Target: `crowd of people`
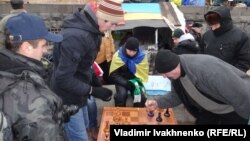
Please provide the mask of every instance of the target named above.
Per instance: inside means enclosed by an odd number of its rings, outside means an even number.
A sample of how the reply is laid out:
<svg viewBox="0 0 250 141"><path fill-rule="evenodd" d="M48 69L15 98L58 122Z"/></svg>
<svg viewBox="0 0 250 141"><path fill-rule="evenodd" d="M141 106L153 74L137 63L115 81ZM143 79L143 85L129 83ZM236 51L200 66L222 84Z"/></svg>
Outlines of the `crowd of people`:
<svg viewBox="0 0 250 141"><path fill-rule="evenodd" d="M202 35L202 24L194 23L185 31L178 28L174 30L172 36L174 47L170 49L162 49L158 51L155 61L155 68L158 74L170 79L173 89L170 93L155 99L148 99L145 93L144 83L148 81L149 71L149 65L146 53L140 46L140 40L132 35L126 38L119 49L115 50L114 43L111 32L124 20L124 12L121 5L122 1L112 0L103 0L97 3L91 1L83 8L75 12L64 19L60 34L49 33L45 24L40 17L30 14L24 9L22 0L11 0L13 11L0 21L0 79L1 83L0 94L0 140L8 141L17 140L31 140L40 141L47 140L60 141L64 140L75 141L89 141L88 131L92 133L90 137L96 140L98 130L96 102L95 98L108 102L114 97L114 105L120 107L126 107L126 101L129 93L133 98L135 107L146 107L149 111L153 111L157 108L168 108L183 104L188 111L195 117L195 124L213 124L217 125L226 124L248 124L250 113L250 77L249 73L250 65L250 39L245 32L233 25L229 7L224 6L216 7L210 10L203 16L210 29ZM54 42L52 66L42 62L42 58L47 52L47 41ZM100 65L104 72L102 77L98 76L93 65L95 61ZM111 90L103 86L103 84L114 84L116 89L114 96Z"/></svg>
<svg viewBox="0 0 250 141"><path fill-rule="evenodd" d="M248 0L167 0L167 1L175 3L176 5L180 7L181 6L228 6L245 7L250 6L250 1Z"/></svg>

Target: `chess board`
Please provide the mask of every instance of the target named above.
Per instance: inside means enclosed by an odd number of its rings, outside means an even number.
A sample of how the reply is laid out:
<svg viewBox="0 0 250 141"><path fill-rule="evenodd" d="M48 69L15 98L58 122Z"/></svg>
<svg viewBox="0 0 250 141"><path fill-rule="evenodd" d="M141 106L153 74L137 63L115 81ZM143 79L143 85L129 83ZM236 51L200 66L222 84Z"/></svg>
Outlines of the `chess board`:
<svg viewBox="0 0 250 141"><path fill-rule="evenodd" d="M105 141L104 129L106 125L106 121L109 121L109 124L112 125L170 125L177 124L176 119L174 115L173 111L170 107L169 111L170 117L165 117L164 114L166 110L167 109L158 110L154 111L154 115L153 117L149 117L147 114L146 108L142 108L124 107L105 107L103 108L102 117L99 130L98 137L97 141ZM156 119L158 115L159 112L161 112L162 122L157 122Z"/></svg>

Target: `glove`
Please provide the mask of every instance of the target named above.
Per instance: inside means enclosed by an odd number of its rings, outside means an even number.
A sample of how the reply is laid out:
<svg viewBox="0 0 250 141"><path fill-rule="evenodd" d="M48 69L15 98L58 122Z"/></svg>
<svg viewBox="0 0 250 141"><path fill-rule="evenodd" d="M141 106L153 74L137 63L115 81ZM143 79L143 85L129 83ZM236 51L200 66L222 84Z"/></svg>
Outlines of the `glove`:
<svg viewBox="0 0 250 141"><path fill-rule="evenodd" d="M77 113L79 110L78 106L74 105L64 105L58 109L58 113L57 111L53 116L53 118L60 126L62 123L66 123L69 122L71 116Z"/></svg>
<svg viewBox="0 0 250 141"><path fill-rule="evenodd" d="M74 105L63 105L63 112L62 110L63 121L66 122L64 123L69 122L71 116L77 113L79 110L78 106Z"/></svg>
<svg viewBox="0 0 250 141"><path fill-rule="evenodd" d="M94 73L92 76L92 80L91 85L95 87L101 87L102 85L101 81Z"/></svg>
<svg viewBox="0 0 250 141"><path fill-rule="evenodd" d="M130 82L128 82L127 85L127 89L131 91L132 92L134 92L135 88L135 86Z"/></svg>
<svg viewBox="0 0 250 141"><path fill-rule="evenodd" d="M112 91L106 88L100 87L92 87L92 91L91 95L104 101L110 101L112 97L111 98L112 94Z"/></svg>

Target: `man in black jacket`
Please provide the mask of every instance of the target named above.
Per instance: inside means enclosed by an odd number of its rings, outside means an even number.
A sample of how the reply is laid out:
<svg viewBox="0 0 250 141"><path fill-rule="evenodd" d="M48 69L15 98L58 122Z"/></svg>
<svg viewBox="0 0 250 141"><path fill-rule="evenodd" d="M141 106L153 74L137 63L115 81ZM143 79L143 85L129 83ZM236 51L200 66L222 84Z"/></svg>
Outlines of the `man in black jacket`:
<svg viewBox="0 0 250 141"><path fill-rule="evenodd" d="M210 27L211 29L205 33L204 32L203 38L203 42L201 47L201 51L202 53L212 55L221 59L231 64L236 67L245 72L250 68L250 40L246 33L242 32L239 28L235 27L232 20L229 7L221 6L213 9L207 12L204 16L205 19L207 23Z"/></svg>
<svg viewBox="0 0 250 141"><path fill-rule="evenodd" d="M178 28L174 30L172 37L173 41L175 45L175 46L172 50L174 53L179 54L194 54L198 53L199 49L199 46L197 42L196 43L194 36L189 33L185 33L180 29Z"/></svg>
<svg viewBox="0 0 250 141"><path fill-rule="evenodd" d="M196 23L193 23L191 28L189 32L189 33L193 35L196 41L198 42L199 46L199 48L202 44L202 29L203 31L202 27L203 28L201 23L194 22Z"/></svg>
<svg viewBox="0 0 250 141"><path fill-rule="evenodd" d="M96 58L98 52L100 48L101 40L103 33L104 32L111 29L114 29L119 22L123 21L123 11L120 3L112 0L101 0L97 8L95 4L88 3L84 8L67 17L66 18L63 23L61 32L64 38L60 44L55 45L53 54L54 60L54 71L51 78L53 90L63 99L64 104L69 105L73 104L80 106L79 112L72 116L71 115L70 121L66 124L65 128L70 140L79 141L87 141L88 137L86 131L88 124L87 99L91 96L102 99L103 101L107 101L111 100L112 91L106 88L100 87L92 87L92 78L93 74L92 65Z"/></svg>

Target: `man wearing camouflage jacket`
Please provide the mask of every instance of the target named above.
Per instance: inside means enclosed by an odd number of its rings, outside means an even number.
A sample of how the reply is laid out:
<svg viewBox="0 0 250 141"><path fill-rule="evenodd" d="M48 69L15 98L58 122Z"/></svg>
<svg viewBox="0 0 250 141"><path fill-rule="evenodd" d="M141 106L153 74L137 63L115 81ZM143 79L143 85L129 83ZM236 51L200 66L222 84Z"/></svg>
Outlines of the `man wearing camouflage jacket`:
<svg viewBox="0 0 250 141"><path fill-rule="evenodd" d="M9 19L6 24L6 49L3 47L0 51L0 79L1 83L0 90L0 109L4 114L7 120L8 128L3 129L4 136L4 140L10 141L13 140L51 141L62 141L66 139L62 125L64 112L62 106L62 100L48 88L43 78L47 75L43 68L41 61L43 54L47 52L46 41L60 42L62 40L62 36L49 33L44 23L41 18L26 13L22 13ZM11 133L13 137L10 137Z"/></svg>

